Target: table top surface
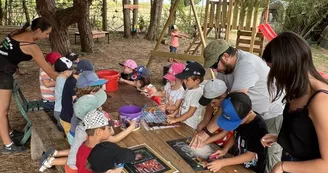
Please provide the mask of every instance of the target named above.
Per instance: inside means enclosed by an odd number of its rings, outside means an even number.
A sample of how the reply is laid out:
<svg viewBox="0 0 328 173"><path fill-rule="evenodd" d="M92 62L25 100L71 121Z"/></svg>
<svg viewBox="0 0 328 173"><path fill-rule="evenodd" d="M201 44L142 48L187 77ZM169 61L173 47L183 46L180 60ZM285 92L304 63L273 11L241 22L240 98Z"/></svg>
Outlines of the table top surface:
<svg viewBox="0 0 328 173"><path fill-rule="evenodd" d="M168 161L182 173L196 173L166 142L167 141L174 140L188 137L192 137L195 133L193 129L188 126L182 123L180 127L163 129L153 130L148 131L141 125L140 129L131 133L121 141L118 144L123 147L129 147L137 145L146 143L148 145L165 159ZM134 87L126 85L120 84L117 91L108 93L111 97L107 101L103 107L103 109L111 113L114 118L118 117L117 111L119 107L126 105L134 105L141 106L145 105L151 106L155 106L155 103L145 96L141 95ZM240 165L235 166L227 166L222 168L218 173L249 173L253 171L246 169ZM208 173L211 171L205 170L203 171L196 171L202 173ZM120 132L120 129L115 129L116 132Z"/></svg>
<svg viewBox="0 0 328 173"><path fill-rule="evenodd" d="M93 29L92 34L96 35L94 34L107 34L110 32L104 31L99 31L94 30ZM77 35L81 34L79 32L75 32L76 36Z"/></svg>

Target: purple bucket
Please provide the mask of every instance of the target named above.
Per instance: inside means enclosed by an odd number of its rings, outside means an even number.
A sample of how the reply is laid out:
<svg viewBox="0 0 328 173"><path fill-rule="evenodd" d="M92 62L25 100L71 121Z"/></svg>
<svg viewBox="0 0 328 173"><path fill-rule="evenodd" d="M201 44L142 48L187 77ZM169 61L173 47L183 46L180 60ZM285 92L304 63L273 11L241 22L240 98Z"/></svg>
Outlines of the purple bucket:
<svg viewBox="0 0 328 173"><path fill-rule="evenodd" d="M128 121L129 119L130 121L136 119L137 121L137 125L136 129L138 129L140 125L141 116L142 114L142 110L141 108L137 106L130 105L128 106L124 106L118 109L119 114L120 126L123 130L127 128L129 124Z"/></svg>

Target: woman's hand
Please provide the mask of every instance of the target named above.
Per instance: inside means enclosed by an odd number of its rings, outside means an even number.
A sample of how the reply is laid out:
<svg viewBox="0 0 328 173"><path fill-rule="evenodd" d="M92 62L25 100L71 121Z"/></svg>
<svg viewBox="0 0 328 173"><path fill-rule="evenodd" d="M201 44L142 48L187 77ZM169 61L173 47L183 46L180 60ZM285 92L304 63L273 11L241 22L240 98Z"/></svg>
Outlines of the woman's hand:
<svg viewBox="0 0 328 173"><path fill-rule="evenodd" d="M267 135L263 136L261 140L261 144L265 147L271 147L275 141L276 143L277 141L278 135L276 134L265 134Z"/></svg>

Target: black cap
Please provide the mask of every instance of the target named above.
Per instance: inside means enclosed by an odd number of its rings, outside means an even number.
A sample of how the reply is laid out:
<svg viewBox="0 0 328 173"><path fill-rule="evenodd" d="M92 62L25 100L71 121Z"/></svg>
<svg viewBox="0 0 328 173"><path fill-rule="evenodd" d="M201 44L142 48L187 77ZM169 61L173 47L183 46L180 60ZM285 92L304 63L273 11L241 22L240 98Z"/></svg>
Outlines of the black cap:
<svg viewBox="0 0 328 173"><path fill-rule="evenodd" d="M87 71L95 71L94 68L93 64L89 61L87 60L82 60L78 62L76 67L76 71L80 72Z"/></svg>
<svg viewBox="0 0 328 173"><path fill-rule="evenodd" d="M192 76L203 76L201 77L205 76L205 70L202 65L197 62L191 62L189 63L188 63L182 73L180 73L176 75L175 76L180 79L185 79Z"/></svg>
<svg viewBox="0 0 328 173"><path fill-rule="evenodd" d="M105 172L111 169L115 169L119 164L124 163L129 163L135 161L135 155L134 151L131 150L126 148L122 148L116 144L115 143L107 142L103 142L98 144L92 149L92 150L88 158L88 161L90 165L91 170L95 172Z"/></svg>
<svg viewBox="0 0 328 173"><path fill-rule="evenodd" d="M78 59L79 55L75 53L69 53L64 57L67 57L69 60L74 61Z"/></svg>

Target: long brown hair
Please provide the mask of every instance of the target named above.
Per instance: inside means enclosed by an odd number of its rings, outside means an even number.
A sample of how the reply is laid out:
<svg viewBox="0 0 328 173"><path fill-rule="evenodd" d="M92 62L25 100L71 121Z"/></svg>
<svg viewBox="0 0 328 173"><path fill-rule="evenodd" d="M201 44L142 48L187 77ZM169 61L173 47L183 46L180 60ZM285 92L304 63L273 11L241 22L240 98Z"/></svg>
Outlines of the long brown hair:
<svg viewBox="0 0 328 173"><path fill-rule="evenodd" d="M38 17L40 18L37 18L32 21L31 30L34 31L38 29L39 29L43 32L51 27L51 23L44 18L42 17ZM26 22L21 29L16 30L10 33L10 36L13 36L18 35L25 32L30 25L30 23L28 22Z"/></svg>
<svg viewBox="0 0 328 173"><path fill-rule="evenodd" d="M87 95L91 93L92 92L96 92L103 87L99 85L97 86L90 86L83 88L77 88L75 89L77 98L79 98L85 95Z"/></svg>
<svg viewBox="0 0 328 173"><path fill-rule="evenodd" d="M270 95L276 100L285 92L286 95L284 96L283 100L288 102L297 98L301 97L305 95L307 90L310 85L309 79L309 75L324 83L328 84L326 80L322 77L314 67L312 55L310 47L304 39L292 32L284 32L280 34L267 45L263 53L262 57L267 63L271 63L271 69L269 73L267 83Z"/></svg>

